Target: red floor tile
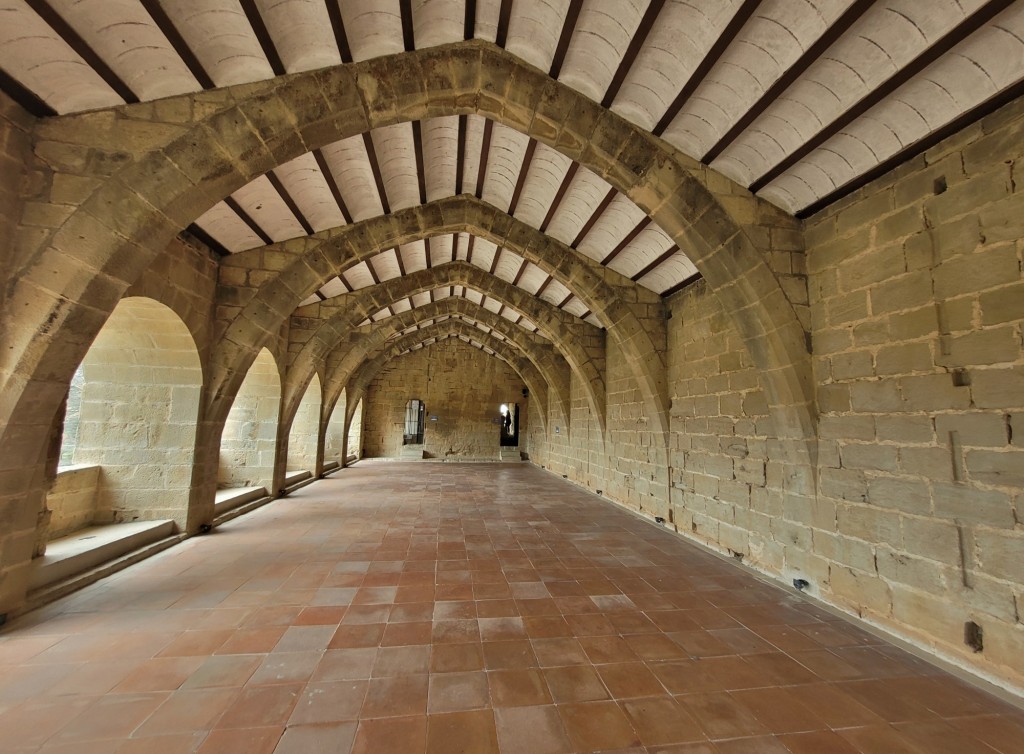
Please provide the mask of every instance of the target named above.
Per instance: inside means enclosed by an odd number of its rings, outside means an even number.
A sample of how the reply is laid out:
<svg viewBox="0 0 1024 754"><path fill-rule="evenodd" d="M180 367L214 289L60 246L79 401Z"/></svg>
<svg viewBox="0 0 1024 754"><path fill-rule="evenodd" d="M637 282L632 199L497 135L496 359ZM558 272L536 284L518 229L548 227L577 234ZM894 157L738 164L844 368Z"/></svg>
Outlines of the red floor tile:
<svg viewBox="0 0 1024 754"><path fill-rule="evenodd" d="M25 754L253 754L418 752L540 754L599 751L625 754L1018 754L1024 735L1024 714L812 605L529 466L360 464L223 526L216 537L196 539L11 623L0 635L0 750Z"/></svg>

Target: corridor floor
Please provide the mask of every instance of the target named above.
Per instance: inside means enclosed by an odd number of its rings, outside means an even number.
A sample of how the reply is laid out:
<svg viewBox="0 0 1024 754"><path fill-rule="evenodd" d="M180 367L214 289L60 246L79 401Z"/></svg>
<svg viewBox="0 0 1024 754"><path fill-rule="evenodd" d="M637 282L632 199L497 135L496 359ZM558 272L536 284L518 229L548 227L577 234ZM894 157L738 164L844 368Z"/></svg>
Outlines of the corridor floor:
<svg viewBox="0 0 1024 754"><path fill-rule="evenodd" d="M1024 752L1024 714L833 616L529 465L359 464L16 621L0 635L0 752L281 754L316 753L547 754L600 751L705 754L963 754Z"/></svg>

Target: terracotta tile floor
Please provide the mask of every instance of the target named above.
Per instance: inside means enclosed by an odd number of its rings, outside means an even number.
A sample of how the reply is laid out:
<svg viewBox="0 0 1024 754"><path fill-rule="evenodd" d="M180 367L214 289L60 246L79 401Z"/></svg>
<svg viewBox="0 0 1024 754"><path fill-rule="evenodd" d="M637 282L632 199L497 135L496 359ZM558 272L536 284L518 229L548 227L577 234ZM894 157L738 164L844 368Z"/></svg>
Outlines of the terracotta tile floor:
<svg viewBox="0 0 1024 754"><path fill-rule="evenodd" d="M0 752L276 754L322 752L469 754L551 754L598 751L704 754L956 754L1024 752L1024 713L727 564L531 466L396 464L358 465L14 622L0 636Z"/></svg>

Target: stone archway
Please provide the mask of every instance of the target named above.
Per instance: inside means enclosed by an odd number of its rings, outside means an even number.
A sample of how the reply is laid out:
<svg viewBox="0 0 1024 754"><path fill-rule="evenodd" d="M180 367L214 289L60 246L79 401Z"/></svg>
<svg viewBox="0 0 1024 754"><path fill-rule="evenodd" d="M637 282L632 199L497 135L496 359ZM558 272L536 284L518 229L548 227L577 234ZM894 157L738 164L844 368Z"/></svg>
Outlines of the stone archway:
<svg viewBox="0 0 1024 754"><path fill-rule="evenodd" d="M315 373L306 388L292 417L285 419L283 415L281 426L288 429L286 472L307 471L312 474L316 472L318 463L318 440L320 428L322 393L319 377Z"/></svg>
<svg viewBox="0 0 1024 754"><path fill-rule="evenodd" d="M613 340L625 352L650 414L662 433L667 432L667 402L664 351L664 321L643 310L660 308L661 299L575 250L474 197L459 195L277 245L280 250L294 257L294 262L255 292L242 311L228 325L217 356L221 368L215 378L216 394L230 393L239 365L244 365L247 356L282 325L281 311L289 311L331 278L383 251L404 243L463 230L513 252L536 265L571 290L606 327ZM320 333L304 347L299 363L316 363L326 346L344 335L348 322L326 321ZM591 406L604 428L603 382L590 390ZM264 338L246 344L244 335L264 332ZM580 376L586 385L595 378L593 373ZM319 346L320 354L308 355Z"/></svg>
<svg viewBox="0 0 1024 754"><path fill-rule="evenodd" d="M262 487L272 490L278 423L281 400L281 382L277 364L268 350L263 349L249 368L239 390L236 394L221 435L218 487Z"/></svg>
<svg viewBox="0 0 1024 754"><path fill-rule="evenodd" d="M570 387L569 382L569 365L553 346L536 342L537 338L508 320L464 299L448 298L376 322L369 333L355 335L335 351L343 351L338 359L329 367L325 384L325 405L330 405L339 391L343 394L350 378L374 350L385 345L389 339L404 329L441 316L461 317L486 326L498 332L528 357L540 373L549 388L548 395L554 399L556 411L563 416L569 416ZM540 402L541 426L546 428L548 404L546 397ZM603 434L599 442L603 445Z"/></svg>
<svg viewBox="0 0 1024 754"><path fill-rule="evenodd" d="M80 403L73 438L66 433L65 445L70 447L69 460L75 465L98 466L100 471L91 523L116 523L126 521L172 519L181 527L185 526L190 493L203 376L198 350L186 326L171 309L151 299L131 296L121 300L88 351L81 365Z"/></svg>
<svg viewBox="0 0 1024 754"><path fill-rule="evenodd" d="M732 194L727 207L707 188L699 163L490 43L469 41L271 80L263 84L192 95L189 100L208 103L207 116L187 126L176 124L143 124L132 115L141 108L117 108L113 118L88 114L48 124L40 139L68 139L61 127L77 129L76 142L88 141L89 132L127 148L105 164L126 165L113 171L28 257L4 303L20 339L3 353L0 371L7 399L0 404L0 421L25 426L44 404L55 412L75 365L124 289L141 274L160 248L217 200L279 164L323 144L375 128L434 115L476 113L525 133L603 176L649 214L685 250L724 303L765 379L780 435L809 439L814 433L810 365L802 329L792 305L745 230L755 221L740 219L727 208L740 201L755 220L760 203L748 195ZM22 462L37 463L39 446L8 456ZM766 208L764 222L789 223Z"/></svg>
<svg viewBox="0 0 1024 754"><path fill-rule="evenodd" d="M396 438L387 430L405 406L411 388L426 391L413 397L425 398L429 414L435 414L438 401L442 406L440 421L428 421L423 448L430 456L453 458L489 458L495 460L501 457L498 434L492 420L500 404L520 394L520 388L525 387L522 400L545 399L543 380L529 362L507 343L465 322L448 319L393 339L375 356L365 361L353 377L349 387L352 395L367 396L370 454L397 456ZM488 369L497 362L504 362L517 377L513 392L500 376L502 369L487 373L486 379L460 380L458 374L432 371L447 363L450 368L453 363L450 351L442 362L431 364L423 374L445 374L444 386L437 390L437 378L408 382L403 379L397 395L389 379L379 385L374 381L394 362L429 352L416 350L419 345L426 349L453 342L481 345L480 358L486 359L486 365L478 363L473 369ZM391 397L381 404L382 395ZM473 359L457 362L473 364Z"/></svg>
<svg viewBox="0 0 1024 754"><path fill-rule="evenodd" d="M47 436L75 368L123 294L174 236L215 203L254 178L313 148L375 128L437 115L475 113L527 134L596 172L635 202L689 254L734 322L763 377L777 433L786 440L786 452L802 447L799 462L813 454L814 409L810 362L803 329L794 308L753 240L774 224L790 232L797 224L725 181L721 200L709 187L701 166L670 146L492 44L470 41L279 78L258 84L194 94L166 102L163 112L202 114L184 124L179 116L162 122L149 104L42 121L36 129L37 154L45 151L51 161L40 170L82 180L86 195L71 204L32 210L51 225L33 229L1 304L7 339L0 360L0 476L9 481L0 499L0 513L22 524L8 536L21 543L30 524L24 510L40 507ZM5 547L0 568L21 567L28 556L25 546ZM16 578L11 586L1 585L0 602L17 601L23 582Z"/></svg>
<svg viewBox="0 0 1024 754"><path fill-rule="evenodd" d="M314 370L336 346L342 336L372 314L399 299L443 285L462 285L482 293L529 317L562 353L585 387L592 409L603 425L605 399L603 337L597 328L540 300L500 279L464 262L455 262L424 270L361 290L336 303L337 313L329 318L305 344L295 359L285 392L285 416L294 409L295 401Z"/></svg>

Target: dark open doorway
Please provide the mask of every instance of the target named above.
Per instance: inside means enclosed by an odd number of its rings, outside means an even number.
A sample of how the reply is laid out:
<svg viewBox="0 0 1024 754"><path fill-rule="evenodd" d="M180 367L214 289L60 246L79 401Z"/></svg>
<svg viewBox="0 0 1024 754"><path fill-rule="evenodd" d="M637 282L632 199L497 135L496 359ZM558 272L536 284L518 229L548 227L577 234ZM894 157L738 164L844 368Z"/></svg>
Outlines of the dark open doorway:
<svg viewBox="0 0 1024 754"><path fill-rule="evenodd" d="M519 444L519 406L515 403L503 404L500 406L501 418L500 447L517 447Z"/></svg>
<svg viewBox="0 0 1024 754"><path fill-rule="evenodd" d="M407 404L405 414L405 424L403 438L403 445L417 445L423 443L425 411L425 406L422 401L415 399L410 399Z"/></svg>

